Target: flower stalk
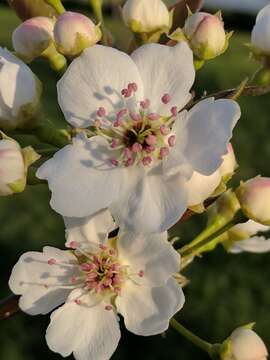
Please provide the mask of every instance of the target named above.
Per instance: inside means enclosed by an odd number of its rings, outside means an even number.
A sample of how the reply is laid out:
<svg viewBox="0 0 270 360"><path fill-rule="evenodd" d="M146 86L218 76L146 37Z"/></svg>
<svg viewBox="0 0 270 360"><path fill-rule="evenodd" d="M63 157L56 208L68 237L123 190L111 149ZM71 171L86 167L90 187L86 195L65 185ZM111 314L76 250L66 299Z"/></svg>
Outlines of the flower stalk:
<svg viewBox="0 0 270 360"><path fill-rule="evenodd" d="M179 251L182 257L194 256L198 255L207 244L208 246L225 232L227 231L237 224L247 221L247 219L244 215L240 209L231 220L225 218L219 217L209 226L204 230L189 244L181 248ZM221 236L220 241L224 240Z"/></svg>
<svg viewBox="0 0 270 360"><path fill-rule="evenodd" d="M187 329L181 324L173 318L172 318L170 322L171 327L174 328L177 332L183 336L192 343L196 346L209 354L211 353L213 345L202 339Z"/></svg>

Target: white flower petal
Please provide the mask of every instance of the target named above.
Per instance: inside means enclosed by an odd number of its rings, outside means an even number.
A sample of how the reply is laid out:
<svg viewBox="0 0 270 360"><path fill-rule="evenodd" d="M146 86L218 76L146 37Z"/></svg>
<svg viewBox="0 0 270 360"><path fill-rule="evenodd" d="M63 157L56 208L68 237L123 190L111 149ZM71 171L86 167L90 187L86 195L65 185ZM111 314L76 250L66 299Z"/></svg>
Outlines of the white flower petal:
<svg viewBox="0 0 270 360"><path fill-rule="evenodd" d="M12 271L9 281L9 288L17 295L22 295L19 304L21 309L25 312L31 315L46 314L56 307L63 303L66 299L71 290L64 287L70 283L70 279L73 275L77 275L78 271L76 264L76 258L68 251L64 251L50 247L44 247L43 253L35 252L28 252L22 255ZM49 265L48 261L52 259L56 261L56 265Z"/></svg>
<svg viewBox="0 0 270 360"><path fill-rule="evenodd" d="M136 183L130 183L129 188L122 192L121 196L117 200L110 208L113 215L117 223L131 231L151 233L158 232L164 232L178 221L186 210L187 205L186 201L185 180L178 174L168 177L162 173L162 166L158 166L147 173L140 171L140 169L133 168L134 172L138 171L138 176L132 175L130 168L129 171L130 177L136 179Z"/></svg>
<svg viewBox="0 0 270 360"><path fill-rule="evenodd" d="M0 90L1 98L4 103L8 108L12 109L12 115L16 116L20 109L22 105L30 104L34 102L37 95L37 81L35 76L29 67L7 50L0 47Z"/></svg>
<svg viewBox="0 0 270 360"><path fill-rule="evenodd" d="M60 354L64 357L71 355L72 351L76 360L106 360L110 358L115 350L120 339L120 331L116 315L113 311L109 311L105 309L105 304L102 302L94 306L90 306L85 303L79 305L71 300L51 314L51 321L46 333L46 338L49 348L53 351ZM81 300L83 302L87 295Z"/></svg>
<svg viewBox="0 0 270 360"><path fill-rule="evenodd" d="M239 231L245 233L246 233L250 236L257 234L259 232L264 232L269 231L270 227L256 222L252 220L248 220L247 222L238 224L233 227L232 230L235 231Z"/></svg>
<svg viewBox="0 0 270 360"><path fill-rule="evenodd" d="M140 286L133 283L131 281L127 282L122 291L121 295L117 297L116 302L117 309L123 316L125 321L125 325L128 330L138 335L148 336L155 335L167 330L170 318L183 307L185 299L183 292L181 288L174 279L170 278L165 286L152 288L144 286Z"/></svg>
<svg viewBox="0 0 270 360"><path fill-rule="evenodd" d="M145 234L137 234L129 232L120 232L118 239L117 246L119 253L119 257L123 263L128 264L132 270L132 273L138 273L143 270L144 276L140 280L149 286L158 286L166 283L173 273L177 273L180 269L180 255L172 246L168 241L168 233L143 235Z"/></svg>
<svg viewBox="0 0 270 360"><path fill-rule="evenodd" d="M113 48L97 45L85 50L82 55L75 59L71 64L63 77L58 83L58 101L67 121L75 127L88 127L96 118L96 112L99 107L104 107L108 114L115 113L116 110L125 107L121 94L121 90L127 87L129 83L136 83L138 86L138 97L141 98L143 94L143 84L138 69L130 57L124 53Z"/></svg>
<svg viewBox="0 0 270 360"><path fill-rule="evenodd" d="M213 97L199 102L187 114L186 112L177 119L173 129L176 134L176 144L172 152L172 156L178 153L182 153L187 162L192 166L194 170L204 175L210 175L219 168L223 160L222 156L226 154L228 144L232 135L232 131L237 121L240 117L240 107L235 101L224 99L215 101ZM178 120L183 119L183 121Z"/></svg>
<svg viewBox="0 0 270 360"><path fill-rule="evenodd" d="M115 227L114 222L111 215L108 210L102 210L96 214L83 218L74 218L64 217L64 221L66 226L66 246L67 246L74 241L80 244L88 243L91 242L97 244L102 243L106 240L108 233L112 231Z"/></svg>
<svg viewBox="0 0 270 360"><path fill-rule="evenodd" d="M265 237L261 236L256 236L258 237L252 237L249 239L235 242L233 246L230 250L231 253L252 252L250 253L265 253L270 251L270 238L268 241Z"/></svg>
<svg viewBox="0 0 270 360"><path fill-rule="evenodd" d="M187 183L188 199L188 207L193 206L201 204L212 195L220 183L221 181L221 176L218 170L211 175L205 176L195 171L190 179Z"/></svg>
<svg viewBox="0 0 270 360"><path fill-rule="evenodd" d="M256 23L252 31L251 38L251 43L257 48L261 50L266 53L270 51L270 41L269 37L270 29L270 5L267 5L259 12L256 19Z"/></svg>
<svg viewBox="0 0 270 360"><path fill-rule="evenodd" d="M113 167L110 162L110 150L105 139L96 135L90 139L77 137L72 145L69 145L57 152L53 158L43 164L36 174L39 178L48 180L49 186L52 192L52 197L51 204L52 208L64 216L71 217L86 217L108 207L112 202L117 200L121 186L121 180L126 169L124 168Z"/></svg>
<svg viewBox="0 0 270 360"><path fill-rule="evenodd" d="M157 44L150 44L142 46L133 52L131 56L137 65L144 83L144 96L151 101L151 110L163 115L170 115L170 111L171 107L176 106L181 110L187 103L191 97L189 92L193 84L195 77L195 72L193 62L193 55L187 44L185 42L181 42L173 47ZM171 96L171 100L168 105L164 105L161 100L161 99L164 94L168 94Z"/></svg>

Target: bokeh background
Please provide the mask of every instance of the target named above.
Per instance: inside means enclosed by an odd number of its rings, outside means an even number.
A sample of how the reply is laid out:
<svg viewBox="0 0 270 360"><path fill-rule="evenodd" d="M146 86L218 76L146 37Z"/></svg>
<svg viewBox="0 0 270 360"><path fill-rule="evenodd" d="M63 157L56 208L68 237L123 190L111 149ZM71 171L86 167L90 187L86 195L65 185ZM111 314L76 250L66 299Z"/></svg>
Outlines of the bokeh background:
<svg viewBox="0 0 270 360"><path fill-rule="evenodd" d="M255 321L257 331L270 345L270 285L270 254L260 255L243 254L239 255L229 255L221 248L197 260L185 273L192 281L185 290L186 302L184 309L177 315L180 321L202 337L212 342L222 341L236 326ZM50 194L45 185L29 186L23 194L0 199L0 264L1 270L0 299L9 294L7 283L12 266L23 252L30 250L39 250L45 245L64 247L64 230L61 217L52 211L49 206ZM255 11L268 2L263 0L232 1L234 8L228 6L229 1L207 1L212 10L220 8L225 9L224 16L227 30L236 30L227 52L216 60L208 62L198 74L195 87L198 96L205 90L210 93L226 88L237 86L245 76L253 73L258 65L250 59L248 49L243 45L249 41L251 30L255 20ZM270 94L259 98L242 98L240 102L242 107L242 117L234 133L233 143L240 167L233 181L236 185L239 179L245 179L260 174L270 177ZM31 317L21 313L0 323L0 360L58 360L60 356L49 351L45 343L44 334L49 321L49 316L41 316ZM171 329L162 336L146 338L134 336L123 329L122 340L112 360L142 359L155 360L177 359L181 360L208 359L207 355L194 347ZM32 63L32 68L44 83L44 110L47 116L58 125L63 124L63 119L56 102L55 84L57 79L44 61L39 60ZM15 14L1 1L0 6L0 45L11 49L11 33L19 22ZM180 236L183 243L191 240L203 227L206 221L205 216L201 215L173 228L172 234ZM129 34L125 31L117 14L108 7L106 11L106 23L116 36L117 46L127 48ZM79 0L66 3L68 9L79 9ZM87 13L89 9L86 3L80 8ZM21 139L25 144L30 139Z"/></svg>

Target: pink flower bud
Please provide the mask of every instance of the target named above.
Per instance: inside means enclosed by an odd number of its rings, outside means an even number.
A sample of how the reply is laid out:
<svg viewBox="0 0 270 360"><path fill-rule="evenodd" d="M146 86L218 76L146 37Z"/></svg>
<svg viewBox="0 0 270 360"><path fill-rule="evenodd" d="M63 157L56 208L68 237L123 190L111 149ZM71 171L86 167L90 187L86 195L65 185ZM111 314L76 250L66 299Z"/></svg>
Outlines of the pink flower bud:
<svg viewBox="0 0 270 360"><path fill-rule="evenodd" d="M262 177L257 177L241 184L239 188L237 189L236 194L241 206L244 213L248 218L264 225L270 225L270 178Z"/></svg>
<svg viewBox="0 0 270 360"><path fill-rule="evenodd" d="M221 357L222 360L267 360L268 353L265 345L261 338L252 330L249 328L242 327L235 330L231 335L226 341L227 344L229 344L228 351L224 352Z"/></svg>
<svg viewBox="0 0 270 360"><path fill-rule="evenodd" d="M133 32L140 33L151 33L165 28L169 28L170 24L170 19L169 12L166 5L164 4L162 0L127 0L123 8L123 17L126 24Z"/></svg>
<svg viewBox="0 0 270 360"><path fill-rule="evenodd" d="M13 46L17 54L29 62L35 58L41 55L49 46L53 40L53 35L54 21L47 17L35 17L27 20L17 27L13 33L12 38Z"/></svg>
<svg viewBox="0 0 270 360"><path fill-rule="evenodd" d="M207 13L202 12L198 12L188 17L185 24L184 31L192 49L195 54L199 59L206 60L214 58L224 52L226 45L227 40L223 22L218 15L214 15Z"/></svg>
<svg viewBox="0 0 270 360"><path fill-rule="evenodd" d="M58 51L65 55L70 56L76 56L80 54L85 48L95 45L99 41L101 37L101 32L98 26L97 26L87 17L81 14L73 12L66 12L59 16L57 20L55 25L54 32L55 41Z"/></svg>

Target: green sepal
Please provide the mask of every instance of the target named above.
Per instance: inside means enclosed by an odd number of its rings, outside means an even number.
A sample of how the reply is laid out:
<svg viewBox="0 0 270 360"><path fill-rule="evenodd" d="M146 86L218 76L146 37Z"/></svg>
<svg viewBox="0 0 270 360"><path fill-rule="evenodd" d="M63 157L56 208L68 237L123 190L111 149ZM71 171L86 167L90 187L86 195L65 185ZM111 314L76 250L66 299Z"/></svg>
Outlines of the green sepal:
<svg viewBox="0 0 270 360"><path fill-rule="evenodd" d="M184 29L178 28L170 34L169 33L168 38L174 41L180 42L181 41L188 41L188 39L187 39L183 30Z"/></svg>
<svg viewBox="0 0 270 360"><path fill-rule="evenodd" d="M25 190L26 184L26 178L24 175L24 177L12 183L6 185L10 188L10 189L12 192L12 194L19 193L23 192Z"/></svg>
<svg viewBox="0 0 270 360"><path fill-rule="evenodd" d="M28 146L22 149L22 154L24 161L25 171L27 174L27 170L29 166L30 166L39 159L40 159L41 156L30 146Z"/></svg>

